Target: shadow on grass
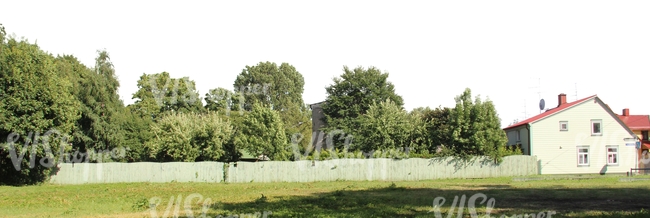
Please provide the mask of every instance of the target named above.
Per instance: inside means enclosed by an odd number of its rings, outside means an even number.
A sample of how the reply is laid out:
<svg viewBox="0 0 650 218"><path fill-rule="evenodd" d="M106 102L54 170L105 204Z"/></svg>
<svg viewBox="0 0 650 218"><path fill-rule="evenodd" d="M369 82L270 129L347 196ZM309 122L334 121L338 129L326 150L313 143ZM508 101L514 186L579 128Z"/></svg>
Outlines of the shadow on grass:
<svg viewBox="0 0 650 218"><path fill-rule="evenodd" d="M490 214L494 217L509 216L554 211L553 217L650 217L650 213L643 209L649 206L645 201L650 189L632 188L569 189L560 187L540 189L534 188L515 188L508 185L484 186L471 187L482 189L480 190L418 188L397 187L393 184L387 187L367 190L353 190L354 186L349 186L345 189L325 193L303 196L264 196L254 201L238 203L217 203L205 214L211 217L226 217L232 214L250 214L267 211L272 211L271 217L436 217L433 211L434 199L441 196L446 200L441 203L440 216L446 218L451 208L453 217L457 217L459 204L452 208L455 196L460 203L462 194L466 196L462 217L470 217L470 213L467 209L470 197L478 193L485 194L488 199L493 198L495 203ZM479 198L475 201L477 215L484 215L488 200L481 203L483 198Z"/></svg>

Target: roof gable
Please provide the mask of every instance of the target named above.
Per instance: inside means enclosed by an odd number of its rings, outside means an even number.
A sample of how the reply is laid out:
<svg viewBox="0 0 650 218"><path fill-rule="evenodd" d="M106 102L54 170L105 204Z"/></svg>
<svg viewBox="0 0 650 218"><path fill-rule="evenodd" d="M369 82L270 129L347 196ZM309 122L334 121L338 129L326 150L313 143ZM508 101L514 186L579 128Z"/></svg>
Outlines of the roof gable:
<svg viewBox="0 0 650 218"><path fill-rule="evenodd" d="M504 130L506 130L533 123L537 122L545 118L561 112L565 110L569 109L575 106L597 97L596 95L595 95L572 102L563 104L555 108L545 111L545 112L527 119L504 128Z"/></svg>

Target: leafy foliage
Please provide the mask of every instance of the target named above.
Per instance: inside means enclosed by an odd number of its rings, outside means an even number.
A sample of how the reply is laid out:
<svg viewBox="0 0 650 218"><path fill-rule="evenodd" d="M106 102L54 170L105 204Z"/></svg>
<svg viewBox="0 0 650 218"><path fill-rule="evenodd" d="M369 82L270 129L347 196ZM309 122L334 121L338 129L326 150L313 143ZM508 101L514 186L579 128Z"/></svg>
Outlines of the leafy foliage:
<svg viewBox="0 0 650 218"><path fill-rule="evenodd" d="M109 150L121 147L125 140L121 124L124 106L118 95L117 91L119 84L114 72L113 66L107 51L98 51L95 69L88 68L79 62L75 57L67 55L57 57L55 61L59 72L65 75L69 81L73 82L73 93L76 99L80 104L81 117L76 121L74 130L72 134L75 139L72 141L73 149L82 152L102 150Z"/></svg>
<svg viewBox="0 0 650 218"><path fill-rule="evenodd" d="M210 111L217 111L230 115L231 111L235 113L239 113L240 115L243 113L244 95L241 93L234 93L228 89L222 88L215 88L217 89L212 89L206 94L204 99L206 102L205 108Z"/></svg>
<svg viewBox="0 0 650 218"><path fill-rule="evenodd" d="M399 148L409 148L411 144L409 140L413 130L412 120L409 114L399 106L388 99L381 102L373 102L369 109L360 119L360 127L355 135L359 140L355 140L362 151L367 152L375 150L383 150Z"/></svg>
<svg viewBox="0 0 650 218"><path fill-rule="evenodd" d="M353 132L361 127L359 118L367 111L374 102L381 102L389 100L399 107L403 107L403 101L402 97L396 94L394 89L394 85L387 80L389 73L382 73L379 69L372 67L366 69L359 67L352 70L346 66L342 75L338 78L334 78L334 84L326 88L327 97L326 102L323 106L323 112L325 116L326 131L340 129L346 132ZM336 144L337 147L343 146L339 139Z"/></svg>
<svg viewBox="0 0 650 218"><path fill-rule="evenodd" d="M234 143L236 147L244 150L257 157L261 155L264 155L272 160L278 161L283 160L289 160L292 154L286 135L284 131L284 127L278 112L271 109L260 104L254 104L252 110L244 116L242 124L238 133L235 137Z"/></svg>
<svg viewBox="0 0 650 218"><path fill-rule="evenodd" d="M153 139L154 134L150 131L150 127L155 122L149 117L143 117L135 111L135 110L132 104L123 109L123 119L121 124L124 131L124 138L125 140L122 146L126 148L125 159L128 162L151 161L155 161L155 159L151 158L149 148L145 146L146 143Z"/></svg>
<svg viewBox="0 0 650 218"><path fill-rule="evenodd" d="M61 146L66 146L59 141L40 142L39 137L29 136L36 133L43 134L49 131L56 131L55 135L68 135L72 130L75 122L79 117L79 104L71 93L73 86L64 76L58 73L52 56L44 52L36 45L23 40L17 40L12 38L5 40L5 33L3 28L0 35L0 109L0 138L7 139L8 143L0 143L0 183L9 184L29 184L43 181L52 169L37 162L49 154L54 160L58 159ZM35 164L30 164L28 157L18 161L18 169L14 168L14 164L11 157L12 152L18 155L23 154L35 160Z"/></svg>
<svg viewBox="0 0 650 218"><path fill-rule="evenodd" d="M232 136L233 130L231 124L226 120L222 120L220 116L215 112L211 112L206 114L186 113L174 113L163 117L151 126L151 130L154 135L153 139L146 144L150 151L150 156L160 161L182 161L186 162L203 161L216 161L224 155L224 144L228 142Z"/></svg>
<svg viewBox="0 0 650 218"><path fill-rule="evenodd" d="M171 78L168 72L163 72L156 74L143 74L137 84L139 89L133 96L136 101L134 104L134 110L144 117L149 115L153 119L161 118L163 113L170 112L203 112L204 108L195 87L195 82L186 77L180 78Z"/></svg>
<svg viewBox="0 0 650 218"><path fill-rule="evenodd" d="M490 100L483 102L479 96L472 102L471 90L468 88L460 95L455 98L456 102L456 107L451 110L451 129L452 143L451 148L455 154L461 157L479 156L486 155L492 157L496 160L500 160L501 155L499 152L500 147L506 146L507 140L505 133L500 127L500 120L492 103Z"/></svg>
<svg viewBox="0 0 650 218"><path fill-rule="evenodd" d="M275 111L279 112L279 115L284 125L286 136L288 139L295 133L300 133L304 139L311 138L311 110L304 102L302 97L304 90L304 78L294 67L287 63L283 63L279 65L269 62L260 62L254 66L246 66L238 76L234 83L235 93L243 94L243 98L239 97L238 100L244 99L243 104L239 103L245 110L250 111L253 105L257 103L268 107ZM303 147L309 146L309 140L301 140L299 144Z"/></svg>

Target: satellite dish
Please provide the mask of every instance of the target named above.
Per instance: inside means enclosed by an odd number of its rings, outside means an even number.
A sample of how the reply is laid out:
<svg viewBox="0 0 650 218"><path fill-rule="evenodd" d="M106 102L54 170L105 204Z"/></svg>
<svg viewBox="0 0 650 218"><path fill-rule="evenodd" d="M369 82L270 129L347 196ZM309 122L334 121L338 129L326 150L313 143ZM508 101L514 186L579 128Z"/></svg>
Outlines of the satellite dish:
<svg viewBox="0 0 650 218"><path fill-rule="evenodd" d="M544 99L541 99L539 103L539 107L541 111L542 110L545 108L545 103Z"/></svg>

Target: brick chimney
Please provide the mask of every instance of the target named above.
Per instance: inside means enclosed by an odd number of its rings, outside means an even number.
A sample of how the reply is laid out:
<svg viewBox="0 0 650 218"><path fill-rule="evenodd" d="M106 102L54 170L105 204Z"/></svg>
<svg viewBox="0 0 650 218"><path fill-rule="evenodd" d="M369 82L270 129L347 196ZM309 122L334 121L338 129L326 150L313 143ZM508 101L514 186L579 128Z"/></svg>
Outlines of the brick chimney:
<svg viewBox="0 0 650 218"><path fill-rule="evenodd" d="M629 110L630 109L627 108L623 109L623 114L621 115L625 116L629 116L630 114L629 115Z"/></svg>
<svg viewBox="0 0 650 218"><path fill-rule="evenodd" d="M559 94L558 97L558 107L562 105L567 103L566 94L562 93L563 94Z"/></svg>

